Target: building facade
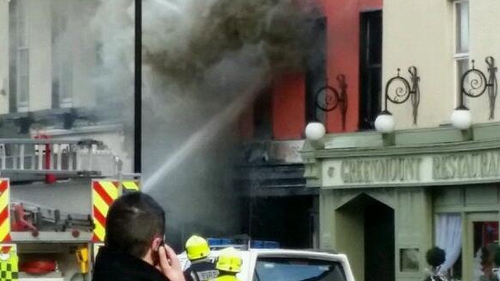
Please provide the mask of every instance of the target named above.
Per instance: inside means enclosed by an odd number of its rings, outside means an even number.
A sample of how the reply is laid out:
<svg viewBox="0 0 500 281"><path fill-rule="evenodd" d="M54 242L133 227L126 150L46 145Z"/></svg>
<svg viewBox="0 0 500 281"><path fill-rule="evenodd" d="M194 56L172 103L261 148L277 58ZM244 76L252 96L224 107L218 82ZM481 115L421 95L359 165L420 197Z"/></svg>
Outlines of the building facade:
<svg viewBox="0 0 500 281"><path fill-rule="evenodd" d="M123 126L123 115L133 115L133 106L123 106L119 111L111 108L117 108L116 104L105 103L110 100L99 82L105 75L102 71L103 65L99 32L93 22L99 1L22 0L0 1L0 53L4 54L0 57L0 138L31 138L43 135L53 139L85 137L97 139L109 144L109 148L123 160L125 172L132 172L132 149L133 133Z"/></svg>
<svg viewBox="0 0 500 281"><path fill-rule="evenodd" d="M319 189L320 247L333 249L348 254L356 280L423 280L429 267L425 256L428 249L436 245L446 251L446 261L441 268L441 273L449 275L452 280L491 280L493 264L491 250L498 245L499 197L498 149L500 149L498 117L495 113L497 84L495 63L500 57L500 36L492 30L500 21L496 15L500 9L497 1L424 1L406 2L394 0L385 0L383 4L383 46L380 109L390 111L396 130L387 130L341 134L328 134L318 141L312 139L306 142L302 152L308 186ZM466 112L464 119L457 120L452 114L456 108ZM472 120L472 126L468 126L468 113Z"/></svg>
<svg viewBox="0 0 500 281"><path fill-rule="evenodd" d="M304 165L299 153L304 143L304 128L309 122L318 121L323 123L329 133L353 132L371 129L380 108L378 101L381 95L382 57L382 0L347 0L345 1L319 1L321 14L318 18L312 19L314 30L313 34L314 42L308 60L306 71L299 73L287 73L275 79L272 84L257 98L253 107L242 118L240 125L244 143L244 152L237 166L237 184L247 190L248 208L249 212L244 214L245 231L254 237L280 240L285 247L319 247L319 194L317 189L307 187L304 175Z"/></svg>

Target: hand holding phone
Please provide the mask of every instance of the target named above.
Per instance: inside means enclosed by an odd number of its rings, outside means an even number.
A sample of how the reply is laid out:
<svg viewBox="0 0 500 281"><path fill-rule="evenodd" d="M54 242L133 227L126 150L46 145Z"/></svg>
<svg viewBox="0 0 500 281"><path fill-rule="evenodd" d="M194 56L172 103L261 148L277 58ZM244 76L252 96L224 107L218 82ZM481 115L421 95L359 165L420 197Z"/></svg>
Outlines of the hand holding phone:
<svg viewBox="0 0 500 281"><path fill-rule="evenodd" d="M166 244L160 246L158 251L159 255L159 260L160 268L163 274L171 281L185 281L185 280L182 268L176 254L172 248Z"/></svg>

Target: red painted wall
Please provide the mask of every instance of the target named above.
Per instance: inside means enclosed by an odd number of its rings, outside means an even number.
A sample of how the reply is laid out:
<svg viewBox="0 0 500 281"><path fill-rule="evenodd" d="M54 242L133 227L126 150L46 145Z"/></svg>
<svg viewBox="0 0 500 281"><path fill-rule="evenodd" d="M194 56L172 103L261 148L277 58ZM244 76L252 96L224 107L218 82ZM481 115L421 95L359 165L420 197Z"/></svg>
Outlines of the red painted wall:
<svg viewBox="0 0 500 281"><path fill-rule="evenodd" d="M359 120L359 68L360 28L360 12L368 10L381 9L383 4L383 0L339 0L335 1L327 0L320 0L328 22L327 70L328 80L332 86L337 87L335 77L340 74L346 75L348 100L348 108L346 122L346 131L357 131ZM336 110L327 114L326 126L329 133L342 131L340 110Z"/></svg>
<svg viewBox="0 0 500 281"><path fill-rule="evenodd" d="M305 128L305 76L301 73L295 74L288 74L278 78L273 85L272 114L273 118L273 135L275 140L280 140L301 139Z"/></svg>
<svg viewBox="0 0 500 281"><path fill-rule="evenodd" d="M327 73L329 84L338 89L336 77L340 74L346 75L348 102L348 108L346 122L346 132L358 131L359 115L359 59L360 37L360 13L364 11L382 9L383 0L318 0L327 19ZM273 85L272 114L273 138L278 140L302 139L305 126L305 78L303 74L288 74L277 79ZM326 128L329 133L335 133L342 132L341 112L337 109L326 114ZM248 119L245 123L245 136L254 131L247 126L251 126Z"/></svg>

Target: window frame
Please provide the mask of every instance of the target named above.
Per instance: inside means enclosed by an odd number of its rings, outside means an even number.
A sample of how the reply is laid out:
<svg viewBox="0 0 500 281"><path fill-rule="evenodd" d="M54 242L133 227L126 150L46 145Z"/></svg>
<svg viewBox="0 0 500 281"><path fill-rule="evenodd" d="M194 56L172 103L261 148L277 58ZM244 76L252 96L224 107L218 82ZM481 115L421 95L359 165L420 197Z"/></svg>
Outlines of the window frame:
<svg viewBox="0 0 500 281"><path fill-rule="evenodd" d="M453 38L454 42L453 47L453 52L454 68L453 68L455 80L455 85L456 98L459 100L462 93L462 84L462 75L466 72L461 72L461 63L466 62L466 67L462 71L470 69L470 0L454 0L452 4L453 4L453 18L454 34ZM461 37L461 31L460 27L458 23L459 11L460 13L459 5L467 2L468 6L468 20L467 24L468 42L468 48L467 52L459 52L458 48L460 43L458 42ZM464 99L464 105L468 104L467 103L466 99Z"/></svg>
<svg viewBox="0 0 500 281"><path fill-rule="evenodd" d="M318 122L326 124L327 120L327 113L318 107L317 102L317 94L319 90L326 86L328 81L327 65L327 47L328 19L324 15L318 16L320 17L310 19L310 23L314 27L314 31L310 38L314 40L315 44L313 48L315 52L311 52L311 57L309 57L308 66L304 73L305 87L305 120L306 124L313 122ZM320 56L320 60L316 57L312 56Z"/></svg>
<svg viewBox="0 0 500 281"><path fill-rule="evenodd" d="M74 61L73 48L60 48L59 44L61 40L70 40L71 43L73 38L66 38L62 36L72 37L75 26L70 19L74 12L72 3L68 1L59 4L62 9L69 12L63 16L62 13L58 13L54 14L52 10L52 28L51 32L52 36L52 65L53 87L56 80L57 84L57 88L53 92L53 108L70 108L73 106L74 66Z"/></svg>
<svg viewBox="0 0 500 281"><path fill-rule="evenodd" d="M384 13L382 9L377 9L373 10L364 10L359 13L360 32L359 37L360 41L359 50L359 78L359 94L358 131L375 130L374 123L377 116L380 112L382 108L383 94L384 89L383 80L383 50L384 46L383 41L384 26L383 25ZM371 22L376 20L380 16L380 26L381 40L380 45L381 59L379 64L370 64L369 55L371 32ZM378 86L372 81L378 81ZM377 91L371 89L374 85Z"/></svg>
<svg viewBox="0 0 500 281"><path fill-rule="evenodd" d="M18 112L26 112L29 110L30 88L30 65L29 30L29 1L23 0L19 0L16 6L16 41L16 81L17 85L16 90L16 105ZM26 65L22 65L21 59L22 53L26 53ZM21 15L24 19L24 30L20 30ZM25 89L27 93L24 100L21 94L21 89ZM20 36L24 36L23 41L24 44L21 44ZM23 84L21 87L23 79L28 82Z"/></svg>

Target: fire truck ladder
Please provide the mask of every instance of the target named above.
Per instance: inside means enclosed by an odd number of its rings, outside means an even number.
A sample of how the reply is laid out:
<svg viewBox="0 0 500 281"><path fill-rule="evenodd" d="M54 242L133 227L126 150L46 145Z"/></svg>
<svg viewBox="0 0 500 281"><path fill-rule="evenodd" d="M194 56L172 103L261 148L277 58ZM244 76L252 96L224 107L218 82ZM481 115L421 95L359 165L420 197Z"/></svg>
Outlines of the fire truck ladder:
<svg viewBox="0 0 500 281"><path fill-rule="evenodd" d="M0 173L19 173L48 174L74 176L82 176L89 177L102 176L102 172L97 169L96 156L104 154L110 155L113 160L114 170L117 175L121 172L121 160L106 147L103 142L91 139L77 140L26 139L0 139Z"/></svg>
<svg viewBox="0 0 500 281"><path fill-rule="evenodd" d="M64 213L59 210L41 206L37 204L16 200L11 201L11 211L14 215L18 225L32 231L50 231L63 232L69 229L78 229L90 231L93 229L93 224L91 214ZM15 231L24 231L18 229Z"/></svg>

